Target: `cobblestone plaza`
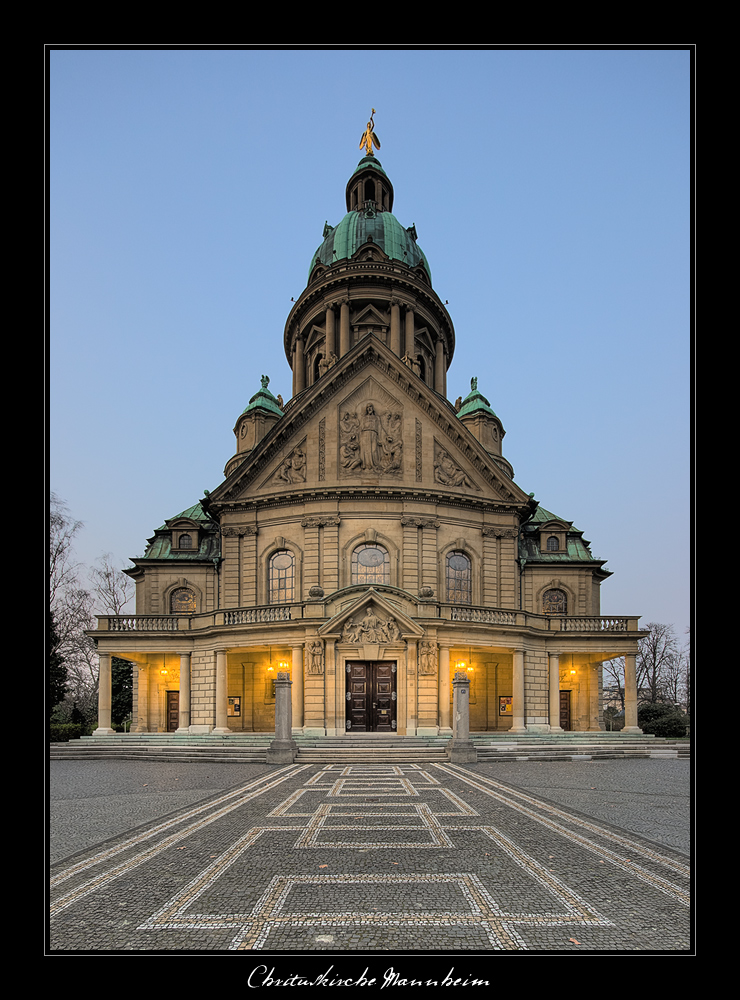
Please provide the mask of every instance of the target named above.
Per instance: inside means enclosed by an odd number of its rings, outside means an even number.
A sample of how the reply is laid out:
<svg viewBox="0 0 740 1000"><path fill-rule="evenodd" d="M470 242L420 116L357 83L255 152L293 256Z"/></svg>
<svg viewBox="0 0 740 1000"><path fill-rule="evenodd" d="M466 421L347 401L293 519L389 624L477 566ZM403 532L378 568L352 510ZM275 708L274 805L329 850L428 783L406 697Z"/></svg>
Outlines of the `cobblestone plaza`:
<svg viewBox="0 0 740 1000"><path fill-rule="evenodd" d="M391 957L436 953L444 962L457 953L467 958L456 963L462 977L473 956L509 952L688 952L691 948L688 850L689 762L680 761L599 762L459 766L451 764L286 766L113 762L53 762L51 766L51 893L50 952L251 953L277 957L266 969L298 971L293 953L327 952L344 968L350 955L371 954L366 965L381 985Z"/></svg>

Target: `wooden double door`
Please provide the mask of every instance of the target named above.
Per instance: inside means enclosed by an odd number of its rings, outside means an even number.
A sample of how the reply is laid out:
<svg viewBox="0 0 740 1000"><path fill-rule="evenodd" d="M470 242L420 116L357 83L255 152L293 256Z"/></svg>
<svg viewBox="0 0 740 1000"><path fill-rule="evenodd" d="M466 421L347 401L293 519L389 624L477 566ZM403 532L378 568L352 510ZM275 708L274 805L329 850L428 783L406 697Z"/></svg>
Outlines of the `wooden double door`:
<svg viewBox="0 0 740 1000"><path fill-rule="evenodd" d="M395 733L397 701L396 688L397 667L395 662L385 661L347 661L346 666L347 685L346 692L347 707L346 730L351 733L364 732Z"/></svg>

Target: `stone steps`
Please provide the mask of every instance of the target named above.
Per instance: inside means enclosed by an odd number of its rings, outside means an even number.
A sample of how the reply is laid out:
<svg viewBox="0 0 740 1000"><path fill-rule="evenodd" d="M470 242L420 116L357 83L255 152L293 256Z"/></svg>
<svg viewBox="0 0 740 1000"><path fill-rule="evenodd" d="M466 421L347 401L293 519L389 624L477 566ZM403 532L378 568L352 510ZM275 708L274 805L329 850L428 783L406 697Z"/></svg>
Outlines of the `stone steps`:
<svg viewBox="0 0 740 1000"><path fill-rule="evenodd" d="M78 740L50 745L50 759L114 759L136 760L264 763L273 734L190 735L158 734L118 734L104 737L84 737ZM500 761L621 759L640 758L690 759L690 742L649 737L622 737L618 734L567 734L555 736L546 734L518 737L495 734L474 733L470 736L480 762ZM446 761L448 737L410 737L390 735L364 734L360 736L318 737L296 736L296 763L321 764L425 763Z"/></svg>

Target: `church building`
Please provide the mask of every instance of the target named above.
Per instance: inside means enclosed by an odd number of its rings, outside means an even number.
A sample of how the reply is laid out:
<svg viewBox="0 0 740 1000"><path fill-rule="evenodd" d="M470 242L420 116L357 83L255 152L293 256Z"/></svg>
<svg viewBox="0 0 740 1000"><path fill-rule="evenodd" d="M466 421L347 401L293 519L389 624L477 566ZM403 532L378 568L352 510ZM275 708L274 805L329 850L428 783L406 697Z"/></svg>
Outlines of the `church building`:
<svg viewBox="0 0 740 1000"><path fill-rule="evenodd" d="M603 730L602 661L626 656L628 732L637 732L634 667L639 636L637 616L601 617L600 587L610 574L573 522L544 508L518 484L503 451L504 425L475 379L466 399L447 400L447 373L454 356L456 335L451 317L432 285L432 273L413 226L405 227L394 215L394 188L372 147L379 148L371 119L361 145L365 152L346 184L346 214L336 226L325 225L322 242L310 258L306 287L286 318L283 343L293 380L290 400L273 395L265 375L234 424L235 452L225 465L225 479L199 500L163 522L128 572L136 583L136 614L100 617L95 637L100 657L100 736L110 733L110 657L134 662L133 733L268 733L274 731L277 671L290 673L293 733L314 736L379 733L427 736L451 733L452 675L463 670L470 679L470 731L520 734Z"/></svg>

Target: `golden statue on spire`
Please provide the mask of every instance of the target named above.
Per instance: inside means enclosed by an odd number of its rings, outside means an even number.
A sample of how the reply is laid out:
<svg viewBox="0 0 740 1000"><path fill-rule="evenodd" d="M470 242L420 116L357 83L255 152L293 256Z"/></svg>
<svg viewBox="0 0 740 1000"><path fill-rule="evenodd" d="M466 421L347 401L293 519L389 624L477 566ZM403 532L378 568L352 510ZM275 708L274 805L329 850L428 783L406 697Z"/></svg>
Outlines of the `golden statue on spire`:
<svg viewBox="0 0 740 1000"><path fill-rule="evenodd" d="M371 114L370 121L368 121L366 129L361 138L359 146L360 150L364 147L368 156L373 156L373 145L380 150L380 143L374 131L374 121L372 116L375 114L375 109L371 109Z"/></svg>

